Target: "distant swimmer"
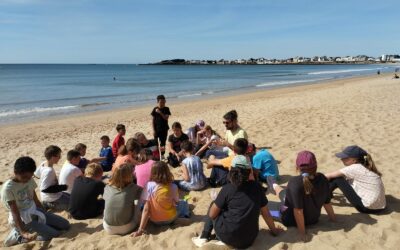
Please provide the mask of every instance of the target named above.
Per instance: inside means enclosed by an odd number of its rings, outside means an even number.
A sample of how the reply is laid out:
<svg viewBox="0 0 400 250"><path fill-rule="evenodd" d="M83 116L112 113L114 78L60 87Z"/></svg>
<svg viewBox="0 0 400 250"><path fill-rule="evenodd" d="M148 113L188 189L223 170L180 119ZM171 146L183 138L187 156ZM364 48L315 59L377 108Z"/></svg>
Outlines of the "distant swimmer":
<svg viewBox="0 0 400 250"><path fill-rule="evenodd" d="M379 69L377 72L377 75L381 75L379 74L381 73Z"/></svg>
<svg viewBox="0 0 400 250"><path fill-rule="evenodd" d="M116 77L113 77L113 80L116 81Z"/></svg>

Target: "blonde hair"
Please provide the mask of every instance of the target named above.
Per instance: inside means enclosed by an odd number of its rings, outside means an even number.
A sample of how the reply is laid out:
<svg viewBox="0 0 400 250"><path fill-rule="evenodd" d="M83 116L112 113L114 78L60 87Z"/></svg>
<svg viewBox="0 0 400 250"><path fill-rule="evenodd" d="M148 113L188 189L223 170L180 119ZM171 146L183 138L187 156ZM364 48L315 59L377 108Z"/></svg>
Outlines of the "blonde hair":
<svg viewBox="0 0 400 250"><path fill-rule="evenodd" d="M141 163L145 163L151 159L152 157L152 151L150 149L145 148L141 149L141 150L137 156L137 160Z"/></svg>
<svg viewBox="0 0 400 250"><path fill-rule="evenodd" d="M124 163L115 169L109 182L109 185L117 188L121 190L133 182L133 168L132 164Z"/></svg>
<svg viewBox="0 0 400 250"><path fill-rule="evenodd" d="M377 170L376 166L370 154L367 154L365 157L364 155L363 162L361 162L364 167L373 172L379 176L380 176L381 178L382 174L381 172Z"/></svg>
<svg viewBox="0 0 400 250"><path fill-rule="evenodd" d="M310 179L314 179L314 175L310 175L310 176L306 174L302 174L303 180L304 191L307 195L311 194L314 188L313 184L312 184Z"/></svg>
<svg viewBox="0 0 400 250"><path fill-rule="evenodd" d="M305 169L301 170L300 168L296 166L296 169L298 172L299 170L302 177L304 190L305 194L309 195L310 194L313 192L314 187L311 181L312 180L315 178L316 170L317 169ZM302 165L302 167L306 168L307 165Z"/></svg>
<svg viewBox="0 0 400 250"><path fill-rule="evenodd" d="M84 171L85 177L94 177L99 176L103 174L103 170L100 164L96 163L92 163L88 164Z"/></svg>

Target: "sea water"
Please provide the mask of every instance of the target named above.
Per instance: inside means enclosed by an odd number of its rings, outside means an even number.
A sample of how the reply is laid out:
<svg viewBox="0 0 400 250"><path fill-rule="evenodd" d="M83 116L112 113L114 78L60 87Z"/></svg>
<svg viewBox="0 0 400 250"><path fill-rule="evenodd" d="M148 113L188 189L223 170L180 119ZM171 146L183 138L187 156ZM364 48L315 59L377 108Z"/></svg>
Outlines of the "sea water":
<svg viewBox="0 0 400 250"><path fill-rule="evenodd" d="M73 64L0 64L0 124L11 123L42 119L48 117L137 106L154 103L157 95L164 94L169 101L178 99L185 100L206 98L208 96L228 94L235 92L255 91L265 89L291 85L308 84L334 79L375 74L379 69L382 73L391 72L398 66L387 64L345 65L136 65L132 64L120 65L95 64L91 65Z"/></svg>

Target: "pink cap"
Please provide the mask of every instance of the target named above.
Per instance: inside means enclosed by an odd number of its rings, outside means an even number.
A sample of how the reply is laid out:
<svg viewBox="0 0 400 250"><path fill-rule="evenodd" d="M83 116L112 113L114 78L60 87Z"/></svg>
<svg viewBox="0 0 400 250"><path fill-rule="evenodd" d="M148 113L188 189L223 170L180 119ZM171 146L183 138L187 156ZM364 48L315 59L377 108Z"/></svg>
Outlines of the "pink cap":
<svg viewBox="0 0 400 250"><path fill-rule="evenodd" d="M308 151L300 151L297 156L296 163L297 167L301 170L312 170L317 168L317 163L315 155L312 152Z"/></svg>

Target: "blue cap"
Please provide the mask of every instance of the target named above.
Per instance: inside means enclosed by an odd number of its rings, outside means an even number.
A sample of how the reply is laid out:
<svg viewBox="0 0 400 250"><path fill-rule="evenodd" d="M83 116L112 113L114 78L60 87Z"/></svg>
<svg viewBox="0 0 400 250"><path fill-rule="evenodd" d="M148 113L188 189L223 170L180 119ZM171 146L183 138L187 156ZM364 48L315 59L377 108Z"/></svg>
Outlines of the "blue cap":
<svg viewBox="0 0 400 250"><path fill-rule="evenodd" d="M367 155L368 153L363 149L356 145L352 145L347 147L341 152L335 154L336 156L337 157L341 159L348 158L352 158L361 159Z"/></svg>

